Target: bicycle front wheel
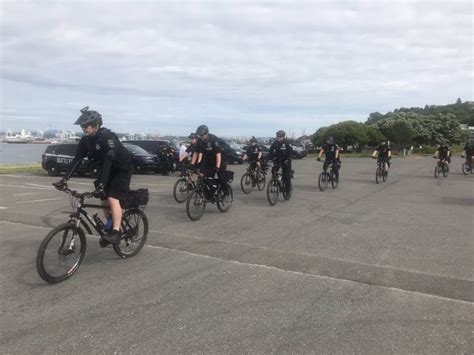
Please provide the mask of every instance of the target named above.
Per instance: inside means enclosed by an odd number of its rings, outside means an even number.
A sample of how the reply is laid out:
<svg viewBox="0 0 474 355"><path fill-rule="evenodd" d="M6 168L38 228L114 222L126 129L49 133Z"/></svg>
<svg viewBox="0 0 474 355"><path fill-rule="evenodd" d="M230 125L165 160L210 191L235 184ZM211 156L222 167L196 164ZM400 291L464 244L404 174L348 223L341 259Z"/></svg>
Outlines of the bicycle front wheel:
<svg viewBox="0 0 474 355"><path fill-rule="evenodd" d="M326 172L324 171L320 173L318 181L318 186L321 191L327 190L326 189L328 185L328 177Z"/></svg>
<svg viewBox="0 0 474 355"><path fill-rule="evenodd" d="M268 184L267 187L267 199L270 205L274 205L278 202L279 190L278 181L275 179L271 179Z"/></svg>
<svg viewBox="0 0 474 355"><path fill-rule="evenodd" d="M468 175L470 171L468 164L464 163L463 162L462 168L462 172L464 175Z"/></svg>
<svg viewBox="0 0 474 355"><path fill-rule="evenodd" d="M178 179L175 184L173 190L173 195L175 199L178 203L182 203L187 200L186 199L190 191L187 179L185 177L181 177L183 178Z"/></svg>
<svg viewBox="0 0 474 355"><path fill-rule="evenodd" d="M257 175L257 187L259 191L263 191L263 190L265 187L266 183L266 179L264 174L260 172L258 172Z"/></svg>
<svg viewBox="0 0 474 355"><path fill-rule="evenodd" d="M221 187L219 185L218 192L217 207L219 211L223 213L227 212L230 208L232 204L233 200L233 193L232 188L229 184L227 187L228 191L228 195L224 195L224 193Z"/></svg>
<svg viewBox="0 0 474 355"><path fill-rule="evenodd" d="M438 178L439 170L438 166L436 166L434 172L434 177L437 178Z"/></svg>
<svg viewBox="0 0 474 355"><path fill-rule="evenodd" d="M242 175L241 181L240 183L242 191L246 194L250 194L252 190L252 178L250 174L248 173L246 173Z"/></svg>
<svg viewBox="0 0 474 355"><path fill-rule="evenodd" d="M199 190L195 190L188 196L186 204L186 211L189 218L193 221L199 220L204 213L206 206L206 200L202 190L198 189Z"/></svg>
<svg viewBox="0 0 474 355"><path fill-rule="evenodd" d="M377 167L375 177L376 183L379 184L381 179L380 180L381 176L381 171L380 167Z"/></svg>
<svg viewBox="0 0 474 355"><path fill-rule="evenodd" d="M387 182L386 181L388 178L388 171L384 168L382 171L382 176L383 182Z"/></svg>
<svg viewBox="0 0 474 355"><path fill-rule="evenodd" d="M337 188L339 183L339 179L336 180L336 178L333 172L331 175L331 185L333 189L336 189Z"/></svg>
<svg viewBox="0 0 474 355"><path fill-rule="evenodd" d="M36 264L39 276L45 281L51 284L55 284L64 281L73 275L78 269L84 257L86 249L86 238L82 229L77 227L71 223L66 223L56 227L48 233L42 242L37 253Z"/></svg>
<svg viewBox="0 0 474 355"><path fill-rule="evenodd" d="M132 209L125 211L122 217L121 228L121 243L118 245L112 245L116 254L123 258L129 258L139 253L145 244L148 233L148 220L145 213L139 209Z"/></svg>

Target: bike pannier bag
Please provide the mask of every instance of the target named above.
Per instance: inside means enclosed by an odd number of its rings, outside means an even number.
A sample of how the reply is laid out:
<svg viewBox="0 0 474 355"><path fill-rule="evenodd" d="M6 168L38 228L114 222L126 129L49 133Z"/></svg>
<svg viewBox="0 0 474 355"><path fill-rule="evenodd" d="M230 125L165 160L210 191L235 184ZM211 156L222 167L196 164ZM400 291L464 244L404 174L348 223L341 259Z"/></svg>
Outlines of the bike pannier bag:
<svg viewBox="0 0 474 355"><path fill-rule="evenodd" d="M148 204L149 198L149 193L148 189L145 189L141 188L143 189L134 190L130 190L127 194L126 198L124 200L120 200L120 201L122 208L126 209L135 208L141 206L145 206Z"/></svg>

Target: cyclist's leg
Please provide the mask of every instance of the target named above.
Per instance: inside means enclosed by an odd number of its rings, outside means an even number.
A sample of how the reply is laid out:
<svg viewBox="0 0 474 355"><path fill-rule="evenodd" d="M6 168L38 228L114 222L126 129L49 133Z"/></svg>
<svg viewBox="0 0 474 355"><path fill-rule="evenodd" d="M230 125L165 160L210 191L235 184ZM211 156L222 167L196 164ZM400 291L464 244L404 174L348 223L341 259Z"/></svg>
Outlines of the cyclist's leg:
<svg viewBox="0 0 474 355"><path fill-rule="evenodd" d="M327 171L328 166L332 163L331 162L330 160L325 160L323 166L323 170L326 171Z"/></svg>
<svg viewBox="0 0 474 355"><path fill-rule="evenodd" d="M291 188L291 163L287 164L284 164L282 167L282 172L284 182L285 180L285 185L287 189L287 192L289 192Z"/></svg>
<svg viewBox="0 0 474 355"><path fill-rule="evenodd" d="M225 195L228 195L228 187L226 177L226 164L221 164L221 168L218 173L218 182L220 185Z"/></svg>
<svg viewBox="0 0 474 355"><path fill-rule="evenodd" d="M332 162L332 168L334 172L335 178L337 181L339 178L339 168L338 163L336 159L335 158Z"/></svg>
<svg viewBox="0 0 474 355"><path fill-rule="evenodd" d="M113 221L113 230L118 231L120 230L122 215L122 209L120 203L120 199L125 199L130 189L131 174L131 170L128 171L114 170L111 174L110 180L106 187L107 201L109 205Z"/></svg>

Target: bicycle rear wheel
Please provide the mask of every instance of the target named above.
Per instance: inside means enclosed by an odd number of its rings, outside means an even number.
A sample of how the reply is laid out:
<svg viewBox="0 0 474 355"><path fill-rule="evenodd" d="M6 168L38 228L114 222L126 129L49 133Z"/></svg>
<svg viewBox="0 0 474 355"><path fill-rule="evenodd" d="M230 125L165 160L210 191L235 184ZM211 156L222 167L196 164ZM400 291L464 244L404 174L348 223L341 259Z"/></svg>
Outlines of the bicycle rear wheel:
<svg viewBox="0 0 474 355"><path fill-rule="evenodd" d="M444 177L447 177L449 172L449 168L445 166L443 166L442 171Z"/></svg>
<svg viewBox="0 0 474 355"><path fill-rule="evenodd" d="M266 183L266 179L264 174L260 172L257 172L257 187L259 191L263 191L265 187Z"/></svg>
<svg viewBox="0 0 474 355"><path fill-rule="evenodd" d="M82 229L77 227L71 223L66 223L56 227L48 233L42 242L37 253L36 264L38 273L41 278L48 283L55 284L64 281L73 275L79 267L84 257L86 249L86 238Z"/></svg>
<svg viewBox="0 0 474 355"><path fill-rule="evenodd" d="M272 178L269 182L267 186L267 199L270 205L274 205L278 202L279 190L278 182L277 180Z"/></svg>
<svg viewBox="0 0 474 355"><path fill-rule="evenodd" d="M178 203L182 203L187 200L186 199L190 191L190 188L186 177L181 177L183 178L178 179L175 184L173 190L173 195L175 199Z"/></svg>
<svg viewBox="0 0 474 355"><path fill-rule="evenodd" d="M193 221L199 220L204 213L206 206L206 200L202 190L198 189L199 190L195 190L188 196L186 204L186 211L189 218Z"/></svg>
<svg viewBox="0 0 474 355"><path fill-rule="evenodd" d="M292 189L290 186L289 190L284 182L282 185L282 188L283 192L282 192L284 200L289 201L292 195Z"/></svg>
<svg viewBox="0 0 474 355"><path fill-rule="evenodd" d="M123 258L129 258L139 253L145 244L148 233L148 220L145 213L139 209L131 209L124 212L121 224L121 243L118 245L112 245L116 254Z"/></svg>
<svg viewBox="0 0 474 355"><path fill-rule="evenodd" d="M223 213L227 212L230 208L232 204L233 200L233 193L232 188L229 184L228 187L228 194L226 195L225 196L222 189L219 185L218 192L217 207L219 211Z"/></svg>
<svg viewBox="0 0 474 355"><path fill-rule="evenodd" d="M463 162L462 168L462 172L464 175L468 175L470 171L468 164L464 163Z"/></svg>
<svg viewBox="0 0 474 355"><path fill-rule="evenodd" d="M326 172L324 171L320 173L318 181L318 186L321 191L327 190L326 189L328 185L328 177Z"/></svg>
<svg viewBox="0 0 474 355"><path fill-rule="evenodd" d="M242 191L246 194L250 194L252 190L252 179L251 175L247 172L248 173L243 174L240 183Z"/></svg>

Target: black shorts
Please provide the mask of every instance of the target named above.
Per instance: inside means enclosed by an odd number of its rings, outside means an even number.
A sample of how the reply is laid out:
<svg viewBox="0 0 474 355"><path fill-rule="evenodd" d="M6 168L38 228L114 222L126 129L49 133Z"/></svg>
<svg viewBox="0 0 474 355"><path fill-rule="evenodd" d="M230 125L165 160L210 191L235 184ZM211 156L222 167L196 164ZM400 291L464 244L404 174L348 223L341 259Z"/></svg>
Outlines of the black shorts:
<svg viewBox="0 0 474 355"><path fill-rule="evenodd" d="M116 170L111 172L110 178L105 188L105 192L107 197L111 197L119 200L125 198L130 189L131 175L131 170L126 171L120 170Z"/></svg>

